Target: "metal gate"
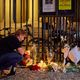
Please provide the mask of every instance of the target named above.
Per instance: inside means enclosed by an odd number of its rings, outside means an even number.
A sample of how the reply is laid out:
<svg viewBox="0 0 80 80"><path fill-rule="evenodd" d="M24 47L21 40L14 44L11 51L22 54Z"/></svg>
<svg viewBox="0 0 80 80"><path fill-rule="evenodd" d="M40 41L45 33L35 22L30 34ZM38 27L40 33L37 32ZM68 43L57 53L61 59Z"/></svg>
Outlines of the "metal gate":
<svg viewBox="0 0 80 80"><path fill-rule="evenodd" d="M26 29L29 34L28 38L25 42L25 45L28 50L31 44L32 45L34 42L37 46L37 53L41 53L37 55L41 58L46 58L43 56L46 56L47 51L50 52L56 52L54 53L58 55L56 56L55 54L55 60L57 60L57 57L60 62L62 54L61 49L63 46L65 42L71 45L72 46L76 45L77 43L78 45L78 41L80 36L80 26L79 22L80 24L80 18L79 20L80 14L79 16L80 12L80 9L79 11L80 6L79 5L80 1L78 0L77 1L75 9L76 11L75 16L69 15L71 16L60 16L56 15L48 16L40 16L38 13L38 5L39 0L0 0L0 6L1 4L0 9L1 7L0 16L0 36L3 37L1 36L6 36L11 33L15 32L17 29L21 28L25 29L26 27ZM63 40L66 39L66 41ZM37 4L37 8L36 6Z"/></svg>

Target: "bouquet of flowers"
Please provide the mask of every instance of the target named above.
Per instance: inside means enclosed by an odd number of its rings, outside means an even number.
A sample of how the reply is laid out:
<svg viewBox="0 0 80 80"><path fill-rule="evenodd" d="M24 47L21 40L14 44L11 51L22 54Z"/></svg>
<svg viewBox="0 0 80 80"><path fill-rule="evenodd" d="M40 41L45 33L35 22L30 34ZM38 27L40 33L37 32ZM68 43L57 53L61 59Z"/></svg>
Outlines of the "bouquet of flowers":
<svg viewBox="0 0 80 80"><path fill-rule="evenodd" d="M22 61L21 60L21 65L26 66L32 65L32 60L30 56L30 51L26 51L24 55L24 57Z"/></svg>

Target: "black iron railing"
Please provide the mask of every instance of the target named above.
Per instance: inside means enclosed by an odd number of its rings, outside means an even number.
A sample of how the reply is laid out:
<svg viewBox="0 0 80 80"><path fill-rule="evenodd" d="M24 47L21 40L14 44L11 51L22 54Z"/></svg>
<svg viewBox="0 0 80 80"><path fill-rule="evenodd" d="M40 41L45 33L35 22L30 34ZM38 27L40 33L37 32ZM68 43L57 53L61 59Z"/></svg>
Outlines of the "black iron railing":
<svg viewBox="0 0 80 80"><path fill-rule="evenodd" d="M43 56L46 52L45 53L45 49L48 49L49 52L51 49L56 53L60 53L62 52L57 50L60 48L60 51L64 44L64 41L61 41L61 36L63 36L63 39L66 35L66 40L68 44L73 44L74 42L77 46L80 35L80 18L79 20L80 14L79 5L78 0L77 0L76 7L75 6L76 13L74 17L73 15L67 16L60 16L56 15L50 16L40 16L37 12L36 14L38 15L37 24L38 24L37 29L38 32L37 33L38 37L37 35L37 41L36 43L38 48L38 52L39 54L42 50L42 54ZM9 15L8 13L9 17L9 25L7 25L6 18L7 18L6 13L6 0L3 0L4 5L3 3L4 8L3 12L4 16L4 28L9 27L10 29L10 33L12 33L12 29L13 27L15 32L18 27L17 24L20 24L20 28L23 28L24 24L23 26L23 12L24 14L23 9L24 8L23 5L24 5L22 1L24 1L22 0L20 0L20 5L19 9L20 7L20 13L19 11L20 17L20 21L21 22L17 23L17 0L13 0L13 2L10 0L9 1ZM34 37L34 32L36 32L35 29L35 24L36 26L34 19L35 21L34 16L34 12L35 8L34 10L35 7L34 6L35 0L32 0L32 20L31 25L33 26L31 27L32 37L30 38L34 38L32 39L33 41L34 40L35 36ZM25 23L26 27L28 27L29 13L29 5L31 5L31 4L27 4L29 3L29 0L24 0L25 1L25 16L26 14ZM5 37L7 34L5 28L2 33L0 29L0 34L3 34ZM27 45L27 43L30 39L27 39L26 41L26 47L26 48L30 47ZM60 58L59 60L61 60L61 55L63 54L59 54ZM47 43L45 43L44 39L45 40L47 40ZM46 37L46 32L47 34L47 39L45 39ZM41 35L40 31L41 32L42 29L42 35ZM47 46L45 46L45 44L49 45ZM13 17L13 21L12 23L12 19ZM42 39L42 43L40 43L41 41ZM32 45L34 42L32 41ZM13 23L14 25L12 28ZM13 11L13 16L12 14ZM13 3L13 7L12 5Z"/></svg>

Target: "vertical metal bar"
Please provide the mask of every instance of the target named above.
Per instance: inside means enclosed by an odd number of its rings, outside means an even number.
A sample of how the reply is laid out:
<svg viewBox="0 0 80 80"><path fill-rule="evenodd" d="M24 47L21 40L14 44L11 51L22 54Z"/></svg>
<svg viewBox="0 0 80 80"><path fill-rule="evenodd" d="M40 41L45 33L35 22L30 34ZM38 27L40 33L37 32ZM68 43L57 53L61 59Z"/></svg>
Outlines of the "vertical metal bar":
<svg viewBox="0 0 80 80"><path fill-rule="evenodd" d="M44 56L43 49L43 25L44 21L43 20L43 16L42 18L42 60L43 58L43 54Z"/></svg>
<svg viewBox="0 0 80 80"><path fill-rule="evenodd" d="M16 30L16 0L13 0L13 17L15 25L15 32Z"/></svg>
<svg viewBox="0 0 80 80"><path fill-rule="evenodd" d="M70 24L71 30L71 34L75 35L74 34L74 30L75 32L73 22L72 20ZM71 39L72 42L70 43L74 43L73 40L74 42L74 38Z"/></svg>
<svg viewBox="0 0 80 80"><path fill-rule="evenodd" d="M39 53L40 45L40 27L39 16L38 17L38 51Z"/></svg>
<svg viewBox="0 0 80 80"><path fill-rule="evenodd" d="M80 18L79 19L79 38L80 36ZM80 16L80 14L79 3L78 4L79 16ZM79 1L78 0L78 2L79 2Z"/></svg>
<svg viewBox="0 0 80 80"><path fill-rule="evenodd" d="M41 32L41 29L43 29L41 28L42 27L42 22L41 21L42 21L42 17L40 17L40 15L39 15L39 9L40 7L38 7L38 53L39 53L38 55L39 55L39 58L41 58L42 56L41 56L42 52L41 51L42 50L42 47L41 46L42 46L42 44L40 44L40 41L42 40L41 37L42 36L40 32ZM38 0L38 5L39 5L39 0ZM40 52L41 52L41 53ZM39 59L40 60L40 59Z"/></svg>
<svg viewBox="0 0 80 80"><path fill-rule="evenodd" d="M49 23L47 24L49 24L50 36L50 42L51 42L50 49L52 48L52 40L51 40L52 36L52 18L50 17Z"/></svg>
<svg viewBox="0 0 80 80"><path fill-rule="evenodd" d="M56 28L56 34L58 31L59 26L58 19L58 15L57 18L56 23L57 21Z"/></svg>
<svg viewBox="0 0 80 80"><path fill-rule="evenodd" d="M11 0L9 2L9 17L10 15L9 20L9 24L10 32L11 34Z"/></svg>
<svg viewBox="0 0 80 80"><path fill-rule="evenodd" d="M55 52L54 47L55 43L54 42L54 36L56 29L56 16L53 16L53 20L52 29L52 37L51 35L52 39L52 51ZM54 60L55 62L55 53L53 58Z"/></svg>
<svg viewBox="0 0 80 80"><path fill-rule="evenodd" d="M29 7L28 2L30 0L26 0L26 28L28 24L28 10L29 12L28 7L29 9L28 5Z"/></svg>
<svg viewBox="0 0 80 80"><path fill-rule="evenodd" d="M69 27L69 32L68 30L69 36L68 34L69 38L69 44L71 44L71 38L70 40L71 36L71 23L73 19L73 16L69 16L69 21L71 17L71 21Z"/></svg>
<svg viewBox="0 0 80 80"><path fill-rule="evenodd" d="M77 41L79 38L79 9L78 0L76 0L77 8L76 7L77 11ZM78 45L78 42L77 43Z"/></svg>
<svg viewBox="0 0 80 80"><path fill-rule="evenodd" d="M32 38L34 38L34 0L32 0ZM35 63L34 55L35 55L34 53L33 58L33 63ZM32 43L33 45L33 42Z"/></svg>
<svg viewBox="0 0 80 80"><path fill-rule="evenodd" d="M40 44L40 39L41 41L40 36L41 38L41 34L40 31L41 33L41 29L42 23L41 25L42 17L40 17L39 12L39 8L41 7L38 7L38 60L39 62L42 57L42 51L41 53L42 49L42 46L41 48L42 44ZM38 6L39 4L39 0L38 1Z"/></svg>
<svg viewBox="0 0 80 80"><path fill-rule="evenodd" d="M54 15L54 19L53 24L54 22L53 28L53 32L55 30L56 26L56 18L55 20L56 17Z"/></svg>
<svg viewBox="0 0 80 80"><path fill-rule="evenodd" d="M45 45L44 41L45 33L44 33L45 21L45 17L42 17L42 59L45 60L45 54L44 43Z"/></svg>
<svg viewBox="0 0 80 80"><path fill-rule="evenodd" d="M65 23L65 17L63 17L63 32L66 24Z"/></svg>
<svg viewBox="0 0 80 80"><path fill-rule="evenodd" d="M59 26L60 24L58 36L61 38L61 32L63 29L63 16L60 16L59 19L60 21L60 23ZM58 59L59 57L58 61L61 61L61 51L60 53L61 47L61 40L58 46L59 50L58 48Z"/></svg>
<svg viewBox="0 0 80 80"><path fill-rule="evenodd" d="M26 0L26 27L28 27L28 0ZM28 41L28 38L26 39L26 45ZM26 46L26 49L28 49L28 46ZM26 30L26 31L28 31ZM26 29L27 29L27 28ZM27 35L28 36L28 35Z"/></svg>
<svg viewBox="0 0 80 80"><path fill-rule="evenodd" d="M21 6L20 9L21 7L20 12L20 19L21 29L22 27L22 0L21 1L20 5L21 3Z"/></svg>
<svg viewBox="0 0 80 80"><path fill-rule="evenodd" d="M54 44L55 56L54 57L56 62L58 60L58 56L57 49L56 51L57 46L55 42L55 37L57 37L58 33L59 24L58 20L58 16L56 16L56 29L54 33ZM55 36L55 34L56 34L56 35Z"/></svg>
<svg viewBox="0 0 80 80"><path fill-rule="evenodd" d="M4 0L4 29L6 26L6 10L5 12L6 9L6 5L5 7L6 1L7 0ZM6 35L5 32L5 28L4 31L4 37Z"/></svg>
<svg viewBox="0 0 80 80"><path fill-rule="evenodd" d="M38 56L37 54L38 58L38 61L40 61L40 56L41 58L40 53L40 22L39 21L40 17L38 15Z"/></svg>
<svg viewBox="0 0 80 80"><path fill-rule="evenodd" d="M48 36L49 34L48 38L48 42L51 42L50 41L50 36L49 25L47 25L48 27ZM48 50L50 50L50 44L48 43ZM48 24L49 22L49 16L48 18Z"/></svg>
<svg viewBox="0 0 80 80"><path fill-rule="evenodd" d="M78 21L78 3L79 2L75 1L76 7L75 6L76 14L76 44L78 44L78 23L77 25Z"/></svg>
<svg viewBox="0 0 80 80"><path fill-rule="evenodd" d="M34 0L32 0L32 37L34 37Z"/></svg>
<svg viewBox="0 0 80 80"><path fill-rule="evenodd" d="M66 16L66 24L65 29L65 33L67 33L68 29L68 27L67 29L68 25L67 20L68 20ZM66 34L66 35L67 35L68 34Z"/></svg>
<svg viewBox="0 0 80 80"><path fill-rule="evenodd" d="M53 23L53 29L52 34L52 38L53 42L52 40L53 46L53 52L55 52L54 47L54 43L55 45L54 40L54 34L56 30L56 16L54 16L53 19L54 20ZM55 53L54 55L54 62L55 60Z"/></svg>
<svg viewBox="0 0 80 80"><path fill-rule="evenodd" d="M59 19L59 23L60 21L59 26L59 33L61 36L61 29L63 26L62 22L63 22L61 18L64 18L60 16Z"/></svg>

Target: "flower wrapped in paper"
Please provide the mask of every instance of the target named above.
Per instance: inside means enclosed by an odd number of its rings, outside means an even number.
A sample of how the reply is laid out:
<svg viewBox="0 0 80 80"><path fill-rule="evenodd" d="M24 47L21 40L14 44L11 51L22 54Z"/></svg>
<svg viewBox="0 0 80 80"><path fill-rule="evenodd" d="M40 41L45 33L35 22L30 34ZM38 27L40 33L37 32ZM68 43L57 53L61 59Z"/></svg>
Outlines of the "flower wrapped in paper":
<svg viewBox="0 0 80 80"><path fill-rule="evenodd" d="M76 46L70 50L70 46L67 44L63 47L65 48L61 51L64 53L64 65L66 62L65 58L66 60L67 56L71 61L77 65L77 64L80 60L80 52L78 48L78 46Z"/></svg>
<svg viewBox="0 0 80 80"><path fill-rule="evenodd" d="M21 60L21 64L24 66L27 66L32 65L33 61L30 56L30 51L28 50L29 51L25 51L24 57L22 61Z"/></svg>

